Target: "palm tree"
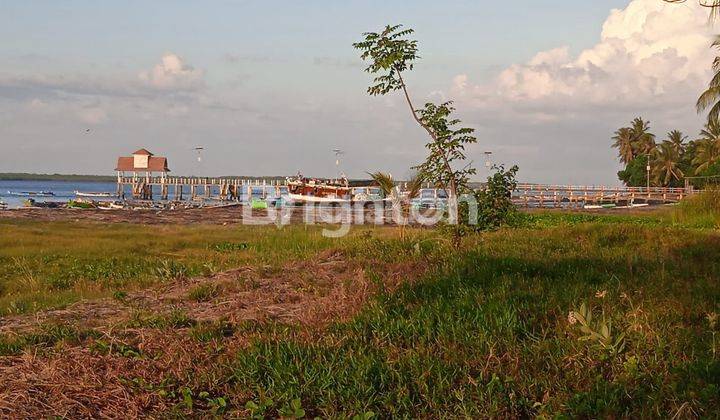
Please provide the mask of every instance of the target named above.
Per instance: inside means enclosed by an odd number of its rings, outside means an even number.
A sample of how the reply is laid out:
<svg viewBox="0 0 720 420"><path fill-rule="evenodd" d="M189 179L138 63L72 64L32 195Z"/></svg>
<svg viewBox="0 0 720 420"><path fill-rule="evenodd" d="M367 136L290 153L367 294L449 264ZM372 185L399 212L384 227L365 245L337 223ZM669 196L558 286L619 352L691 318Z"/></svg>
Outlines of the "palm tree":
<svg viewBox="0 0 720 420"><path fill-rule="evenodd" d="M615 141L612 146L613 147L618 149L618 154L621 162L626 165L635 158L632 141L633 140L632 131L629 127L624 127L617 130L612 138Z"/></svg>
<svg viewBox="0 0 720 420"><path fill-rule="evenodd" d="M720 123L716 120L711 120L706 124L704 129L700 133L700 137L696 142L696 152L692 164L696 166L695 172L698 173L703 171L716 162L717 162L720 157Z"/></svg>
<svg viewBox="0 0 720 420"><path fill-rule="evenodd" d="M392 175L378 171L373 173L368 173L381 190L384 197L389 198L393 193L395 188L395 184L392 178Z"/></svg>
<svg viewBox="0 0 720 420"><path fill-rule="evenodd" d="M641 155L646 155L652 152L656 148L655 139L655 135L649 132L650 127L650 123L645 121L641 118L635 118L632 122L630 127L624 127L617 130L612 138L615 141L612 147L618 148L619 160L627 166L632 160Z"/></svg>
<svg viewBox="0 0 720 420"><path fill-rule="evenodd" d="M417 173L411 177L406 183L406 192L401 195L396 187L391 175L380 171L372 173L368 173L382 191L385 198L389 199L394 212L398 212L401 219L408 222L408 216L412 200L418 196L422 187L424 180L422 173ZM405 237L405 224L400 222L400 228L399 232L401 239Z"/></svg>
<svg viewBox="0 0 720 420"><path fill-rule="evenodd" d="M650 128L650 122L638 117L633 120L630 128L632 136L632 141L634 156L637 156L652 153L656 146L655 139L655 135L649 132Z"/></svg>
<svg viewBox="0 0 720 420"><path fill-rule="evenodd" d="M707 89L700 96L696 104L698 113L702 112L709 108L708 119L710 121L717 120L720 115L720 56L715 58L712 68L715 73L709 84ZM720 36L717 36L711 45L713 48L720 49Z"/></svg>
<svg viewBox="0 0 720 420"><path fill-rule="evenodd" d="M685 175L679 167L681 159L680 151L672 141L666 140L661 143L655 150L651 162L651 171L657 184L668 185L674 179L679 180Z"/></svg>
<svg viewBox="0 0 720 420"><path fill-rule="evenodd" d="M673 146L678 152L681 156L685 150L685 141L687 140L687 136L684 136L682 132L678 130L673 130L668 133L668 137L667 141L671 142Z"/></svg>

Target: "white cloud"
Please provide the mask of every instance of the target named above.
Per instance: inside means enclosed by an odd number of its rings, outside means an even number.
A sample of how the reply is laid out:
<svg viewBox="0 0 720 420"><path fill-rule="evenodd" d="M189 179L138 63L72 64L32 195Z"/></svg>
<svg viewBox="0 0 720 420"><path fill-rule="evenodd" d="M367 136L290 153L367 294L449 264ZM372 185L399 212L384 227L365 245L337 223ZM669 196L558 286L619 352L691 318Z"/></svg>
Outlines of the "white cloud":
<svg viewBox="0 0 720 420"><path fill-rule="evenodd" d="M155 66L152 70L141 72L138 78L148 85L160 89L193 89L203 85L203 71L195 68L185 63L181 57L173 53L167 53L163 55L160 63Z"/></svg>
<svg viewBox="0 0 720 420"><path fill-rule="evenodd" d="M580 183L618 183L615 172L619 169L615 150L610 147L612 132L639 115L652 122L651 128L660 139L670 129L679 129L692 136L700 130L702 119L694 108L695 101L710 79L712 73L711 66L715 53L710 47L713 32L708 23L708 11L693 2L670 4L657 0L631 0L627 7L610 11L595 45L574 54L566 45L537 53L524 63L512 65L502 70L491 81L479 83L473 74L459 74L451 80L447 96L453 99L465 124L476 127L481 147L494 151L494 157L500 162L520 165L520 178L537 182Z"/></svg>
<svg viewBox="0 0 720 420"><path fill-rule="evenodd" d="M604 24L599 43L573 57L565 46L538 53L526 63L513 65L501 72L493 83L484 85L471 85L466 75L456 76L452 86L453 93L480 106L492 100L509 102L515 105L544 104L551 108L561 104L563 112L570 105L577 107L618 104L641 104L649 100L673 103L688 99L688 92L695 96L708 79L713 54L709 47L711 30L707 25L707 10L695 5L674 5L655 0L633 0L624 10L613 9Z"/></svg>

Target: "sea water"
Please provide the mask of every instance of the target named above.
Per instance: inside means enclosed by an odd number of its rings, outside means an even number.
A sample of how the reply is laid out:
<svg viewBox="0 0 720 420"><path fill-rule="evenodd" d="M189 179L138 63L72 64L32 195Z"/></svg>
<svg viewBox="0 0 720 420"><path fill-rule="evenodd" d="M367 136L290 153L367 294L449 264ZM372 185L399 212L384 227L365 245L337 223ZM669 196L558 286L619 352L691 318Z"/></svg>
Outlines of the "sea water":
<svg viewBox="0 0 720 420"><path fill-rule="evenodd" d="M115 194L117 186L115 182L90 182L68 181L6 181L0 180L0 201L7 203L10 208L23 207L23 201L28 198L32 198L38 202L66 202L70 199L76 198L75 191L86 192L103 192ZM42 191L55 193L52 197L19 197L8 193L11 192L20 193L25 192L40 192Z"/></svg>

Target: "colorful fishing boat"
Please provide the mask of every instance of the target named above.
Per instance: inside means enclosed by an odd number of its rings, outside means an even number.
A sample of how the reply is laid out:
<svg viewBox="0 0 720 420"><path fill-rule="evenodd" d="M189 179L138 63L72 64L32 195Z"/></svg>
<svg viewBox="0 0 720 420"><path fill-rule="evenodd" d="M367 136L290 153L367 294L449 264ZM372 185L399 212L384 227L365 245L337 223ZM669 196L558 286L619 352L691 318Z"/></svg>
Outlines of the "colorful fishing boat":
<svg viewBox="0 0 720 420"><path fill-rule="evenodd" d="M348 180L344 177L340 180L325 180L314 178L307 178L299 175L295 178L287 178L288 194L288 198L292 201L298 203L314 203L337 204L350 203L352 200L352 189L349 185Z"/></svg>

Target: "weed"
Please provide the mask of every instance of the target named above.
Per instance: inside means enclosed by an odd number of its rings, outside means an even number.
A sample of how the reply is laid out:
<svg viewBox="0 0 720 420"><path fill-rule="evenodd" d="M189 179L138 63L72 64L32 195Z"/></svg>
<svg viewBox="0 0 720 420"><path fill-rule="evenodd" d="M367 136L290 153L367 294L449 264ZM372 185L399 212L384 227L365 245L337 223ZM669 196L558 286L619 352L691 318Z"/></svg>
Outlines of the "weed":
<svg viewBox="0 0 720 420"><path fill-rule="evenodd" d="M623 351L625 346L625 332L614 336L611 322L607 320L603 313L603 319L594 321L592 312L584 302L578 310L570 312L568 319L571 324L578 324L580 331L584 334L579 339L582 341L587 341L599 345L602 349L607 351L613 356L615 356ZM598 292L595 297L604 297L606 292Z"/></svg>
<svg viewBox="0 0 720 420"><path fill-rule="evenodd" d="M73 343L78 343L90 337L99 337L99 333L90 329L82 330L72 325L66 324L48 323L46 324L41 324L37 331L14 336L4 336L0 337L0 356L15 355L19 354L28 347L36 347L34 346L47 347L52 346L61 341L67 341Z"/></svg>
<svg viewBox="0 0 720 420"><path fill-rule="evenodd" d="M268 412L273 406L274 404L273 400L269 398L265 398L261 397L257 402L251 400L246 403L245 407L249 412L250 418L260 420L265 419Z"/></svg>
<svg viewBox="0 0 720 420"><path fill-rule="evenodd" d="M211 283L206 283L193 287L188 293L188 298L195 301L199 302L203 302L211 300L219 294L219 288L217 284Z"/></svg>
<svg viewBox="0 0 720 420"><path fill-rule="evenodd" d="M124 303L128 296L128 293L124 291L118 290L114 292L113 293L113 299L118 300L116 301L122 302Z"/></svg>
<svg viewBox="0 0 720 420"><path fill-rule="evenodd" d="M301 399L296 398L292 399L288 405L279 409L278 412L283 418L290 419L300 419L305 417L305 411L302 407Z"/></svg>
<svg viewBox="0 0 720 420"><path fill-rule="evenodd" d="M156 269L157 275L163 280L169 281L182 280L187 278L189 271L187 267L181 263L176 262L172 260L162 260Z"/></svg>
<svg viewBox="0 0 720 420"><path fill-rule="evenodd" d="M123 343L115 343L113 342L109 343L106 341L97 339L93 342L90 347L91 352L104 355L110 355L112 354L130 358L139 358L143 355L139 348Z"/></svg>
<svg viewBox="0 0 720 420"><path fill-rule="evenodd" d="M237 243L233 242L221 242L211 245L210 247L212 250L220 252L225 252L238 251L245 250L249 248L249 244L246 242L241 242Z"/></svg>
<svg viewBox="0 0 720 420"><path fill-rule="evenodd" d="M207 342L215 340L220 340L233 335L235 331L235 327L226 320L222 319L215 321L197 323L190 331L190 336L196 340L203 342Z"/></svg>

